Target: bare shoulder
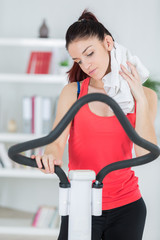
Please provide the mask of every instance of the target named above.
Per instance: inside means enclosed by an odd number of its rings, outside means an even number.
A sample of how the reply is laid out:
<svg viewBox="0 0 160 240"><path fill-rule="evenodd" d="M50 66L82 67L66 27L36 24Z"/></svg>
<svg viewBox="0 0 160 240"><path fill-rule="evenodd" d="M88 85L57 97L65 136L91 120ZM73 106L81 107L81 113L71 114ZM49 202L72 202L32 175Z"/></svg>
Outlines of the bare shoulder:
<svg viewBox="0 0 160 240"><path fill-rule="evenodd" d="M67 86L66 84L62 90L61 95L61 99L62 97L64 101L65 100L71 103L71 102L74 103L77 99L77 83L75 82L71 82L73 83L68 83Z"/></svg>
<svg viewBox="0 0 160 240"><path fill-rule="evenodd" d="M66 113L70 108L76 101L77 99L76 86L76 82L72 82L74 83L69 83L63 87L62 91L61 92L58 100L56 116L55 121L53 127L54 128L60 121Z"/></svg>
<svg viewBox="0 0 160 240"><path fill-rule="evenodd" d="M65 86L62 91L61 93L62 97L67 98L67 99L73 101L74 103L77 99L77 82L71 82L73 83L69 83L66 85ZM84 81L80 81L80 89L82 84L83 82Z"/></svg>
<svg viewBox="0 0 160 240"><path fill-rule="evenodd" d="M69 84L65 85L63 89L65 90L63 91L68 91L66 92L71 91L77 89L77 82L73 82L71 83L67 83Z"/></svg>
<svg viewBox="0 0 160 240"><path fill-rule="evenodd" d="M149 105L150 112L153 117L153 119L155 119L157 111L157 107L158 99L157 95L155 91L147 87L143 86L143 89Z"/></svg>
<svg viewBox="0 0 160 240"><path fill-rule="evenodd" d="M157 98L157 95L155 91L150 88L143 86L143 89L148 100L155 100L156 102Z"/></svg>
<svg viewBox="0 0 160 240"><path fill-rule="evenodd" d="M156 105L158 100L157 95L155 91L147 87L143 86L143 89L146 97L148 101L149 105L154 105L152 106Z"/></svg>

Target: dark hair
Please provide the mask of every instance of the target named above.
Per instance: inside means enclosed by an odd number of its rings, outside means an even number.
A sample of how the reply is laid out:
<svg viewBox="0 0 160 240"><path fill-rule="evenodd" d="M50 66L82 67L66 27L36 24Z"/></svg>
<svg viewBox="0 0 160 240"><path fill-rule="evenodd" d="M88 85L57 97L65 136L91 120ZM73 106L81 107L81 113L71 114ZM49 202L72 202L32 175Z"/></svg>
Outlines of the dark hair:
<svg viewBox="0 0 160 240"><path fill-rule="evenodd" d="M100 41L103 41L105 36L106 35L110 35L114 42L114 40L111 34L97 19L94 14L85 9L79 18L78 21L74 22L68 29L66 33L65 40L66 38L66 48L68 51L68 47L70 43L77 39L83 38L83 39L96 36ZM88 75L82 71L82 70L78 64L75 61L71 69L67 72L68 74L69 83L70 82L75 82L80 81L88 77Z"/></svg>

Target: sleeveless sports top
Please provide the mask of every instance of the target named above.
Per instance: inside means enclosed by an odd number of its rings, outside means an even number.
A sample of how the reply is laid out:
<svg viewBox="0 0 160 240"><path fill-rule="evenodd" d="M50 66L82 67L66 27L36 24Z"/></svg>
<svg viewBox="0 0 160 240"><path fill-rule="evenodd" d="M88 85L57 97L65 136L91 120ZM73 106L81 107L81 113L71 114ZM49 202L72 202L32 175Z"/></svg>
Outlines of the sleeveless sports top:
<svg viewBox="0 0 160 240"><path fill-rule="evenodd" d="M72 121L70 132L69 141L69 170L75 170L79 169L84 170L94 170L96 174L104 167L109 164L115 162L132 158L132 150L133 144L125 132L115 115L107 117L99 116L93 113L90 109L88 104L85 104L78 112ZM141 198L141 195L138 184L138 179L135 175L134 171L132 171L130 167L125 169L117 170L110 173L105 177L103 181L102 202L102 210L107 210L119 207L135 201ZM88 93L88 87L90 80L90 76L82 82L80 93L78 98L80 98ZM130 113L126 115L131 124L135 129L136 109L136 101L135 104L135 109L134 113Z"/></svg>

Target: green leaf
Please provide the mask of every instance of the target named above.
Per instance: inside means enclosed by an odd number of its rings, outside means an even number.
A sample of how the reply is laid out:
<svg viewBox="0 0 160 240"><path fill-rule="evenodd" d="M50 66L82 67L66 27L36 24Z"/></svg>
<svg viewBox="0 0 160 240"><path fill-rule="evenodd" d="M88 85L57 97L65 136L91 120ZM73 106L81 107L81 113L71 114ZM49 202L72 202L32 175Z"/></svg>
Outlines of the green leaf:
<svg viewBox="0 0 160 240"><path fill-rule="evenodd" d="M61 61L60 64L60 66L69 66L69 64L68 60L64 60L66 61Z"/></svg>

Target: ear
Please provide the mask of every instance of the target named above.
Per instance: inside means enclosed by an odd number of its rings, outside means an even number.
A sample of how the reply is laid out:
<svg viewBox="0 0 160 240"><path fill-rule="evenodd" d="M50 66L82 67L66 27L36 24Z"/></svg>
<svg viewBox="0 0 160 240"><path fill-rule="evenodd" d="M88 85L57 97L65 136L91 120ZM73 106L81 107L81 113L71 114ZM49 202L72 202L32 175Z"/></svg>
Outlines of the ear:
<svg viewBox="0 0 160 240"><path fill-rule="evenodd" d="M114 45L114 42L111 36L109 35L105 35L104 40L104 44L105 48L109 51L111 51Z"/></svg>

